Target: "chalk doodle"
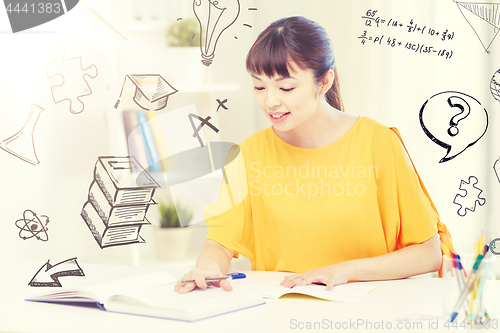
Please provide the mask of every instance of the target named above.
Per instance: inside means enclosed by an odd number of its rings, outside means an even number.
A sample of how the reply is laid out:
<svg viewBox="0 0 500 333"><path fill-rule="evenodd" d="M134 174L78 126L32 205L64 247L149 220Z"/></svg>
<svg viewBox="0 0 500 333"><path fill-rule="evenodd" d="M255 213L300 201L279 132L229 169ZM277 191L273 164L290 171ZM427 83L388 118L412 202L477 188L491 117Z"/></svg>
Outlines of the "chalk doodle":
<svg viewBox="0 0 500 333"><path fill-rule="evenodd" d="M490 90L492 95L495 99L496 100L500 102L500 69L493 74L493 75L490 82Z"/></svg>
<svg viewBox="0 0 500 333"><path fill-rule="evenodd" d="M420 110L419 117L421 126L425 133L433 142L447 150L446 155L439 161L440 163L448 161L454 158L476 143L486 132L488 125L488 115L486 110L478 100L464 93L453 91L446 91L431 96L423 105Z"/></svg>
<svg viewBox="0 0 500 333"><path fill-rule="evenodd" d="M202 63L206 66L210 66L212 64L215 54L215 50L221 34L237 20L240 12L240 4L239 0L193 0L193 11L199 23L200 29L200 46L202 59Z"/></svg>
<svg viewBox="0 0 500 333"><path fill-rule="evenodd" d="M44 109L40 106L32 103L30 112L24 125L20 131L4 140L0 144L0 148L12 155L24 161L34 165L39 164L40 162L37 157L34 142L33 133L39 117L41 113Z"/></svg>
<svg viewBox="0 0 500 333"><path fill-rule="evenodd" d="M139 74L137 75L126 75L122 87L119 97L114 107L117 109L120 103L122 95L128 78L133 84L135 89L135 93L133 99L136 104L141 108L147 111L153 110L157 111L166 107L168 98L171 95L179 91L172 86L159 74Z"/></svg>
<svg viewBox="0 0 500 333"><path fill-rule="evenodd" d="M197 138L202 148L204 144L199 134L199 132L203 126L207 125L208 126L217 133L219 132L219 129L218 129L208 121L212 118L208 115L205 119L195 114L190 113L188 116L192 127L194 132L193 137ZM196 127L194 123L193 118L195 118L201 121L200 125Z"/></svg>
<svg viewBox="0 0 500 333"><path fill-rule="evenodd" d="M460 1L454 0L462 15L473 30L478 38L486 53L490 53L490 48L500 29L500 4L491 0L482 2L476 1Z"/></svg>
<svg viewBox="0 0 500 333"><path fill-rule="evenodd" d="M35 275L28 284L29 286L36 287L63 287L59 280L60 277L77 276L85 276L85 275L82 269L79 265L76 257L74 258L68 259L60 262L54 265L50 264L50 259L39 269Z"/></svg>
<svg viewBox="0 0 500 333"><path fill-rule="evenodd" d="M372 9L368 9L365 14L361 17L364 21L364 25L372 28L366 28L358 38L363 46L368 44L379 45L387 45L388 47L405 49L420 54L432 54L445 59L450 59L453 55L453 51L449 47L445 48L436 47L432 45L435 40L442 42L453 40L455 33L446 29L438 30L426 25L422 26L410 19L408 23L403 23L403 21L392 18L383 18L377 15L378 10ZM406 33L413 38L424 38L421 36L427 36L429 42L423 42L408 41L406 36L401 37L402 33ZM380 29L389 30L379 34ZM373 30L369 31L369 29L375 29L377 33L373 33Z"/></svg>
<svg viewBox="0 0 500 333"><path fill-rule="evenodd" d="M54 61L42 64L49 80L59 75L62 80L60 84L51 87L53 99L56 104L65 101L69 101L69 109L71 113L76 114L83 112L85 106L81 99L92 94L92 91L87 81L87 78L93 79L97 77L98 73L97 67L94 65L84 68L82 64L82 57L77 57L65 59L66 51L63 47L53 47L50 52Z"/></svg>
<svg viewBox="0 0 500 333"><path fill-rule="evenodd" d="M463 217L467 214L467 210L473 212L475 211L477 205L483 206L486 202L485 198L480 197L482 190L475 186L478 184L478 179L474 176L469 176L468 181L462 180L461 181L459 189L462 191L462 194L458 193L455 197L453 203L460 206L457 212L459 216Z"/></svg>
<svg viewBox="0 0 500 333"><path fill-rule="evenodd" d="M94 179L89 188L88 199L83 206L81 215L101 249L106 247L146 242L139 234L142 226L150 224L146 217L146 213L150 205L155 203L152 198L155 191L159 186L151 176L137 161L134 157L103 156L98 158L94 171Z"/></svg>
<svg viewBox="0 0 500 333"><path fill-rule="evenodd" d="M494 171L497 179L500 184L500 158L497 160L496 160L493 166Z"/></svg>
<svg viewBox="0 0 500 333"><path fill-rule="evenodd" d="M76 8L84 17L101 30L104 36L117 39L123 39L129 41L121 33L105 20L102 17L86 4L80 0Z"/></svg>
<svg viewBox="0 0 500 333"><path fill-rule="evenodd" d="M216 111L217 113L219 109L221 106L224 110L228 110L228 109L225 105L226 102L227 104L227 99L225 99L221 101L220 99L216 99L216 100L218 104L218 106Z"/></svg>
<svg viewBox="0 0 500 333"><path fill-rule="evenodd" d="M48 230L47 225L49 222L49 217L45 215L38 216L34 211L28 209L23 212L23 218L15 221L15 224L18 229L20 229L19 233L19 237L24 240L35 238L38 240L45 242L48 241L49 237L47 232Z"/></svg>

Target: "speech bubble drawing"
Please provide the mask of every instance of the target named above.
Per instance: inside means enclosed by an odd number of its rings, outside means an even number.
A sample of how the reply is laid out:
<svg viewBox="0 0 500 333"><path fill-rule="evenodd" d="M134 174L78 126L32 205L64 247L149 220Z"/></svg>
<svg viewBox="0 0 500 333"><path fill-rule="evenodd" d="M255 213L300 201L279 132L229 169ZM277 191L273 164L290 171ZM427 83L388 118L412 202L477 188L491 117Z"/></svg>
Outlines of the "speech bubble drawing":
<svg viewBox="0 0 500 333"><path fill-rule="evenodd" d="M446 154L438 163L442 163L450 160L454 158L476 143L486 132L488 125L488 115L486 110L477 99L464 93L453 91L446 91L431 96L422 106L419 114L419 118L421 126L426 135L434 142L447 150Z"/></svg>

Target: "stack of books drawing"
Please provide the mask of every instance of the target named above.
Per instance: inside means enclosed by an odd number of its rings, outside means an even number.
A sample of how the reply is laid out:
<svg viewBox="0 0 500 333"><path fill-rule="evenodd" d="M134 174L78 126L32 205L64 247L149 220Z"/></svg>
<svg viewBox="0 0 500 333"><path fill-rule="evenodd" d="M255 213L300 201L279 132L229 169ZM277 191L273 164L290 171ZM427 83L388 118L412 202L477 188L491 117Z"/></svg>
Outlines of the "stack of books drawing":
<svg viewBox="0 0 500 333"><path fill-rule="evenodd" d="M123 157L106 156L98 158L94 171L94 179L89 189L88 198L82 209L81 215L97 242L101 248L120 245L146 242L139 234L142 226L150 224L146 217L146 213L150 205L155 203L152 198L155 191L159 186L151 176L137 161L134 157L127 156Z"/></svg>

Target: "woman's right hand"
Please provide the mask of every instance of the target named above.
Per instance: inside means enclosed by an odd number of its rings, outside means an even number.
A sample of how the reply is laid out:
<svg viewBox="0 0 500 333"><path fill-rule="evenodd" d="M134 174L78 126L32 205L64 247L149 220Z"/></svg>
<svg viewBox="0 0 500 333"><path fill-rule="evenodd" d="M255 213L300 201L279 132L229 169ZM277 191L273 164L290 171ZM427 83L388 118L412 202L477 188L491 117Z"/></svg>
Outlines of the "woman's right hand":
<svg viewBox="0 0 500 333"><path fill-rule="evenodd" d="M182 276L181 280L195 280L195 282L181 283L177 283L174 288L175 291L179 293L187 293L191 291L197 287L201 289L206 289L208 286L208 284L212 285L216 287L220 287L224 290L231 291L232 287L228 279L217 281L206 282L204 278L211 278L224 276L220 271L210 270L205 269L201 268L195 268Z"/></svg>

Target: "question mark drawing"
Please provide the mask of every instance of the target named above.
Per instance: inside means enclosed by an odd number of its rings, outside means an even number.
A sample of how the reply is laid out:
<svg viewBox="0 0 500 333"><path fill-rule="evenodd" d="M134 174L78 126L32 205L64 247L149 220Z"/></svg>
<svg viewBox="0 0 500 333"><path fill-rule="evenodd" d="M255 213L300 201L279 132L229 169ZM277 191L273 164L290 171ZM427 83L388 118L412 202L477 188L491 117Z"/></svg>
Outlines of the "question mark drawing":
<svg viewBox="0 0 500 333"><path fill-rule="evenodd" d="M460 109L461 111L450 119L450 126L447 131L450 136L454 137L459 133L458 124L461 120L465 119L470 113L470 107L468 103L462 98L457 96L452 96L447 99L448 104L452 108L456 107ZM464 106L465 103L465 108Z"/></svg>
<svg viewBox="0 0 500 333"><path fill-rule="evenodd" d="M419 118L422 129L431 141L447 150L446 154L438 163L446 162L454 158L476 143L485 134L488 127L488 115L486 110L477 99L469 95L456 91L444 91L436 94L427 99L420 109Z"/></svg>

